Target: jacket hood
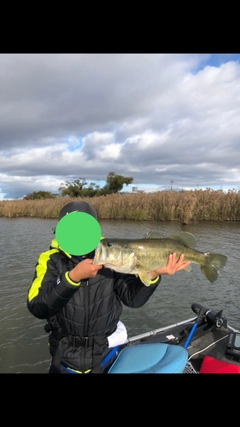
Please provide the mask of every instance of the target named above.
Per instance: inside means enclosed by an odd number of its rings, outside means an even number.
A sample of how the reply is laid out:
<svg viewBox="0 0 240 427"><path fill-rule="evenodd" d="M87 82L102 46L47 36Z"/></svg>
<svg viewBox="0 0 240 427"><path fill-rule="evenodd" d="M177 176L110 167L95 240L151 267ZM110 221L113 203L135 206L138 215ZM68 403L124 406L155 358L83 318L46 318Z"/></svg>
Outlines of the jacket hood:
<svg viewBox="0 0 240 427"><path fill-rule="evenodd" d="M78 201L80 202L71 202L67 204L60 210L59 219L59 220L65 216L66 215L73 212L83 212L89 214L97 220L97 214L94 208L86 202L82 201Z"/></svg>

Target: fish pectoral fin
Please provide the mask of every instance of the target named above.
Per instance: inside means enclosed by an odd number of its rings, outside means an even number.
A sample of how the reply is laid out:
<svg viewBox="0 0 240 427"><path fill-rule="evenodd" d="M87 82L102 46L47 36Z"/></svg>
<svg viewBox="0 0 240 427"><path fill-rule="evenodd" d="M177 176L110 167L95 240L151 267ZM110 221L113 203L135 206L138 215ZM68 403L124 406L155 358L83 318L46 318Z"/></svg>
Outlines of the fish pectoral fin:
<svg viewBox="0 0 240 427"><path fill-rule="evenodd" d="M185 268L183 269L187 272L191 272L192 268L191 269L191 265L190 265Z"/></svg>

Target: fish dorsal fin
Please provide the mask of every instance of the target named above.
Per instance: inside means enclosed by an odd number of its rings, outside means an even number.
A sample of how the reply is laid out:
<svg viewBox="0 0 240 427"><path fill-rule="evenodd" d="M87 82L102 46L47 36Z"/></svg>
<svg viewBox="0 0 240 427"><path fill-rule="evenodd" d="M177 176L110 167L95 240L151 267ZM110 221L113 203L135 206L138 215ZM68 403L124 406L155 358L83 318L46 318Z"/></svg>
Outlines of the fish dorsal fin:
<svg viewBox="0 0 240 427"><path fill-rule="evenodd" d="M194 248L196 246L196 242L195 237L194 235L188 232L179 232L181 233L174 234L169 237L169 238L174 239L180 241L190 248Z"/></svg>
<svg viewBox="0 0 240 427"><path fill-rule="evenodd" d="M196 242L195 237L193 234L186 232L180 232L169 236L169 238L177 240L183 243L187 246L193 248L196 246ZM158 231L149 231L145 234L144 238L147 239L159 239L164 238L162 234Z"/></svg>
<svg viewBox="0 0 240 427"><path fill-rule="evenodd" d="M160 232L156 231L149 231L145 233L144 238L147 239L159 239L164 237Z"/></svg>

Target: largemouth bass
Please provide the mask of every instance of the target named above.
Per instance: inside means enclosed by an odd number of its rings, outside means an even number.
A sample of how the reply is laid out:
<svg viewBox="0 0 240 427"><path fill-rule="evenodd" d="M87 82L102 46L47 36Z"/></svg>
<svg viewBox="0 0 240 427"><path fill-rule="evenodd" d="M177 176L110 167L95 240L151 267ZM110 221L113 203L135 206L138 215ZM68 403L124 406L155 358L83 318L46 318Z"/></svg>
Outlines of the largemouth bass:
<svg viewBox="0 0 240 427"><path fill-rule="evenodd" d="M158 232L150 232L142 239L135 239L131 240L125 239L115 239L105 238L101 240L95 251L94 264L100 264L117 272L134 274L138 275L143 283L147 286L149 285L149 279L148 272L164 266L167 264L169 254L176 252L177 258L181 255L179 254L184 254L184 260L198 265L200 269L207 279L212 283L218 279L219 270L223 268L227 261L227 256L216 253L202 252L194 249L196 242L195 238L191 233L185 232L181 232L173 235L168 238L161 238ZM188 266L185 270L190 271L192 267Z"/></svg>

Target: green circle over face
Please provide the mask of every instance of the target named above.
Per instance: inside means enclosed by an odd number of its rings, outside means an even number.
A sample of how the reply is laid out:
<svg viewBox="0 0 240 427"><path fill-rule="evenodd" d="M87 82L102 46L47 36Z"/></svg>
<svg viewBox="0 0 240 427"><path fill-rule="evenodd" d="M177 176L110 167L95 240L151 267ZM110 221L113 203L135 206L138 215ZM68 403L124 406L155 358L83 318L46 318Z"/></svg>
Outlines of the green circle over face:
<svg viewBox="0 0 240 427"><path fill-rule="evenodd" d="M73 212L64 216L58 223L56 227L55 234L58 245L66 252L72 255L78 256L87 254L94 250L100 242L101 236L101 228L97 220L89 214L82 212Z"/></svg>

